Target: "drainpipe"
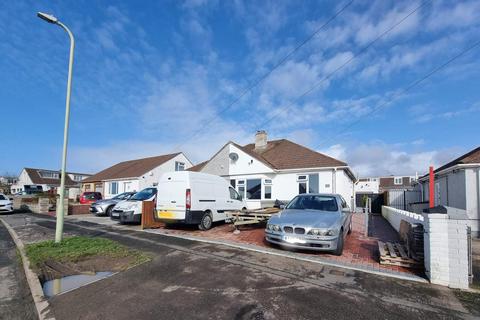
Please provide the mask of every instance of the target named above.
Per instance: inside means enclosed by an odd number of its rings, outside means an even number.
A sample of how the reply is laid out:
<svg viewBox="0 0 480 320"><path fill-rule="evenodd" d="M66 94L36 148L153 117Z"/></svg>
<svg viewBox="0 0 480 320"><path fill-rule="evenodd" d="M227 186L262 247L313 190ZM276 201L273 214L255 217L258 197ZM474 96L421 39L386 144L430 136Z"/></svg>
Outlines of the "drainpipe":
<svg viewBox="0 0 480 320"><path fill-rule="evenodd" d="M336 193L336 174L337 170L338 169L334 168L332 174L332 193Z"/></svg>
<svg viewBox="0 0 480 320"><path fill-rule="evenodd" d="M477 219L480 219L480 168L478 168L477 171ZM478 235L477 236L478 238Z"/></svg>
<svg viewBox="0 0 480 320"><path fill-rule="evenodd" d="M433 208L435 206L434 203L434 177L433 166L430 166L429 171L429 208Z"/></svg>

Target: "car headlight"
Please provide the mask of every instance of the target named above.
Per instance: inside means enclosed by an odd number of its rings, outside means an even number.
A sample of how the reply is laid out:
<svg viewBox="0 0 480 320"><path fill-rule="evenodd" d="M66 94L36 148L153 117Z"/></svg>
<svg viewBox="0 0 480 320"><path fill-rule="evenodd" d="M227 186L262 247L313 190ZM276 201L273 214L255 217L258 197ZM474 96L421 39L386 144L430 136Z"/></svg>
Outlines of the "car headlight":
<svg viewBox="0 0 480 320"><path fill-rule="evenodd" d="M321 229L311 229L310 232L310 234L320 236L334 236L336 233L337 232L333 229L327 229L329 230Z"/></svg>
<svg viewBox="0 0 480 320"><path fill-rule="evenodd" d="M271 224L267 224L267 228L268 230L277 231L277 232L281 230L280 226L279 225Z"/></svg>
<svg viewBox="0 0 480 320"><path fill-rule="evenodd" d="M336 235L336 231L332 229L329 230L328 229L325 233L325 236L332 236Z"/></svg>
<svg viewBox="0 0 480 320"><path fill-rule="evenodd" d="M134 204L129 205L127 210L134 210L136 208L137 204L136 203L132 203Z"/></svg>

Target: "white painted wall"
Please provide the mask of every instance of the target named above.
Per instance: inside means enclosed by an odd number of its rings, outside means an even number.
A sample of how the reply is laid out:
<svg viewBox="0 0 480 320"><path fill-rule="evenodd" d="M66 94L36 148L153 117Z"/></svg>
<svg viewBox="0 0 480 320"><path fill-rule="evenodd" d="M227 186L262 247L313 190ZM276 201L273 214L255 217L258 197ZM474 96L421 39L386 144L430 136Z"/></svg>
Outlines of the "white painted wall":
<svg viewBox="0 0 480 320"><path fill-rule="evenodd" d="M332 180L334 171L329 169L324 170L316 170L296 172L274 173L252 174L234 175L226 176L226 180L235 179L236 181L236 188L238 191L238 180L256 179L258 178L262 179L262 200L252 200L246 199L247 203L249 209L260 208L263 202L271 200L272 202L276 200L285 201L289 201L299 194L299 185L298 176L301 175L319 174L319 193L332 193L333 189ZM337 193L341 194L348 204L353 194L353 183L349 177L343 173L343 170L337 170L337 177L336 181L337 185ZM272 179L272 199L264 199L265 189L264 179ZM310 181L307 183L307 189L308 191Z"/></svg>
<svg viewBox="0 0 480 320"><path fill-rule="evenodd" d="M170 172L175 171L175 162L181 162L185 163L185 170L191 167L192 163L182 154L180 154L166 162L147 173L139 178L139 191L145 188L155 186L159 181L162 175L166 172Z"/></svg>
<svg viewBox="0 0 480 320"><path fill-rule="evenodd" d="M16 193L17 192L24 191L24 185L32 185L33 183L25 169L22 169L22 170L17 180L17 183L16 183L11 186L11 190L14 189Z"/></svg>
<svg viewBox="0 0 480 320"><path fill-rule="evenodd" d="M401 221L404 220L412 224L418 224L416 223L424 224L424 218L422 215L407 211L402 210L387 206L382 206L382 215L398 233L400 230Z"/></svg>
<svg viewBox="0 0 480 320"><path fill-rule="evenodd" d="M239 159L234 162L229 159L227 154L227 159L225 159L229 164L228 169L229 167L228 175L248 174L265 173L273 173L274 170L259 160L247 154L235 146L229 143L229 152L234 152L239 155Z"/></svg>
<svg viewBox="0 0 480 320"><path fill-rule="evenodd" d="M480 189L480 167L465 169L465 186L466 194L465 192L466 213L470 221L470 225L472 229L472 232L475 237L480 237L480 209L479 205Z"/></svg>
<svg viewBox="0 0 480 320"><path fill-rule="evenodd" d="M103 197L106 199L112 198L118 194L125 192L134 191L139 191L141 190L139 186L139 179L137 178L135 179L125 179L113 180L105 181L104 184L104 192ZM111 187L112 183L117 183L118 185L118 190L116 194L111 193L112 188Z"/></svg>
<svg viewBox="0 0 480 320"><path fill-rule="evenodd" d="M185 170L191 167L192 163L182 154L180 154L166 162L141 176L129 179L124 179L112 180L104 181L104 198L108 199L116 195L111 193L111 182L118 182L118 190L117 194L130 191L140 191L145 188L150 187L157 185L161 177L164 173L169 172L175 171L175 162L183 162L185 165Z"/></svg>
<svg viewBox="0 0 480 320"><path fill-rule="evenodd" d="M466 216L459 215L455 217L444 214L429 214L425 215L424 234L424 254L426 273L432 283L448 286L454 288L468 289L469 285L468 273L468 251L467 228L469 221Z"/></svg>
<svg viewBox="0 0 480 320"><path fill-rule="evenodd" d="M369 177L370 181L358 181L355 186L355 188L356 192L367 193L379 193L379 178L370 178Z"/></svg>

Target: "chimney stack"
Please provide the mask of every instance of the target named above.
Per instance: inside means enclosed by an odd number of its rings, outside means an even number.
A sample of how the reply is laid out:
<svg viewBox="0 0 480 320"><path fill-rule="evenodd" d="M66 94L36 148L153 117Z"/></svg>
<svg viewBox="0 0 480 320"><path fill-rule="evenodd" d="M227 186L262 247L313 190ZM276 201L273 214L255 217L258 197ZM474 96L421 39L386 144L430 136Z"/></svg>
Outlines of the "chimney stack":
<svg viewBox="0 0 480 320"><path fill-rule="evenodd" d="M258 130L255 135L255 150L264 150L267 146L267 135L266 131L262 130Z"/></svg>

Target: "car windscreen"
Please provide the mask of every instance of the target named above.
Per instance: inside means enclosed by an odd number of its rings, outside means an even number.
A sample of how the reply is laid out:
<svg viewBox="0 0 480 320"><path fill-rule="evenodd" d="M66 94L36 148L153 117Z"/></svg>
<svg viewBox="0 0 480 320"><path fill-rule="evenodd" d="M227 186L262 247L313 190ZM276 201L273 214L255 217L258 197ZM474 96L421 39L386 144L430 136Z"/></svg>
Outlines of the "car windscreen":
<svg viewBox="0 0 480 320"><path fill-rule="evenodd" d="M129 194L130 193L122 193L118 195L112 198L112 199L119 200L123 200L128 198Z"/></svg>
<svg viewBox="0 0 480 320"><path fill-rule="evenodd" d="M0 200L7 200L7 198L5 196L0 194Z"/></svg>
<svg viewBox="0 0 480 320"><path fill-rule="evenodd" d="M147 188L135 194L130 200L136 200L141 201L149 199L151 197L156 194L157 190L156 188Z"/></svg>
<svg viewBox="0 0 480 320"><path fill-rule="evenodd" d="M90 200L95 200L96 198L95 193L85 193L84 196L85 199Z"/></svg>
<svg viewBox="0 0 480 320"><path fill-rule="evenodd" d="M338 206L337 203L336 198L331 196L326 196L313 195L309 196L298 196L291 201L287 206L286 209L311 210L316 210L334 212L338 210Z"/></svg>

